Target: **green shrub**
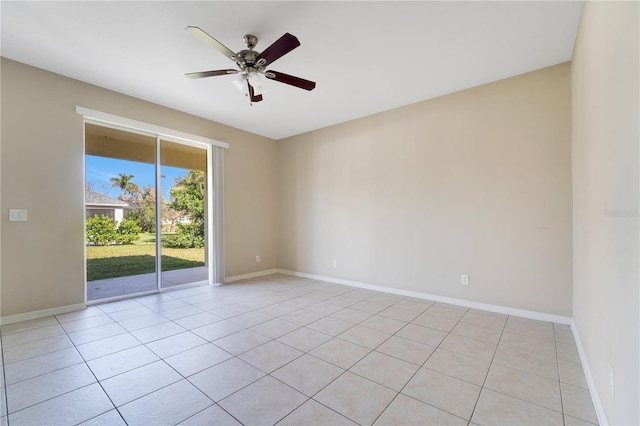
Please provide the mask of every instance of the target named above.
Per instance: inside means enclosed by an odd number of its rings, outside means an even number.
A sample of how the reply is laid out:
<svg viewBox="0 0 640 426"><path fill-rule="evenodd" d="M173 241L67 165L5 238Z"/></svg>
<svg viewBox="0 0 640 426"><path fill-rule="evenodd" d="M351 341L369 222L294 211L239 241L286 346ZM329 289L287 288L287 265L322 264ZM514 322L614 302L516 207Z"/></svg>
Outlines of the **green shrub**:
<svg viewBox="0 0 640 426"><path fill-rule="evenodd" d="M121 244L131 244L135 241L139 239L139 234L141 231L135 220L129 219L123 219L120 223L116 232L116 243Z"/></svg>
<svg viewBox="0 0 640 426"><path fill-rule="evenodd" d="M112 244L116 241L116 224L112 219L104 215L96 216L98 215L86 219L86 239L88 243L101 246Z"/></svg>
<svg viewBox="0 0 640 426"><path fill-rule="evenodd" d="M204 234L204 226L197 224L177 224L178 229L176 234L164 237L162 243L163 247L168 248L203 248L205 243Z"/></svg>

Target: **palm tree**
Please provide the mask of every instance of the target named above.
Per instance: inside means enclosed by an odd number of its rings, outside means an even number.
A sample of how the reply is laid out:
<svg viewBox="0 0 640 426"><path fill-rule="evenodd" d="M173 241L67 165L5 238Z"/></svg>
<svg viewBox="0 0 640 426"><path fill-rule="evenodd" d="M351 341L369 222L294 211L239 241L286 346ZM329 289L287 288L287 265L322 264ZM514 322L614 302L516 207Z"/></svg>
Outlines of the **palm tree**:
<svg viewBox="0 0 640 426"><path fill-rule="evenodd" d="M130 175L119 173L119 177L109 178L112 183L112 188L120 187L121 191L118 199L125 200L125 193L133 194L132 195L140 191L138 186L131 181L135 175Z"/></svg>

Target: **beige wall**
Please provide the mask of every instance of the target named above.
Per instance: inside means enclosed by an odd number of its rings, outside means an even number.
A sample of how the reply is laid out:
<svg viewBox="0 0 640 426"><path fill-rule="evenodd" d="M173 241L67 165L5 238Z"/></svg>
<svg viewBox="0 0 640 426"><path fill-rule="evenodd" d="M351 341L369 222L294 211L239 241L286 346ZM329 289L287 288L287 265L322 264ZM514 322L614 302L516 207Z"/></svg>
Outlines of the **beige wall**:
<svg viewBox="0 0 640 426"><path fill-rule="evenodd" d="M1 315L5 316L84 302L83 169L83 118L74 112L77 105L203 136L230 143L230 147L225 153L226 276L243 274L276 267L276 161L277 149L275 141L44 71L2 58L2 78L1 179L2 210L0 218L2 226ZM28 222L8 222L8 208L28 208ZM258 253L263 261L259 264L254 261Z"/></svg>
<svg viewBox="0 0 640 426"><path fill-rule="evenodd" d="M639 2L586 2L574 51L572 74L573 112L573 137L574 299L574 318L608 421L612 424L639 424L640 379L639 324L639 187L639 68ZM615 398L609 389L609 365L613 365L615 372Z"/></svg>
<svg viewBox="0 0 640 426"><path fill-rule="evenodd" d="M570 64L566 63L417 104L278 141L280 218L279 225L279 266L284 269L522 309L570 316L572 295L571 176L570 150L571 124ZM459 280L462 273L470 274L471 286L462 286ZM332 259L337 260L337 268L332 268Z"/></svg>

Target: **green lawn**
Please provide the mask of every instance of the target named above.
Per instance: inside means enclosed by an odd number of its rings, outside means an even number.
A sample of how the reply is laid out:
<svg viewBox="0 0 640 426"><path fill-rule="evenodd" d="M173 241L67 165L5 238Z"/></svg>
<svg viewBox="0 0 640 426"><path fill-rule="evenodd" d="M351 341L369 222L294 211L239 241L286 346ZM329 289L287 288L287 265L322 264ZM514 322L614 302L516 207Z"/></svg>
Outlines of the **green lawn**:
<svg viewBox="0 0 640 426"><path fill-rule="evenodd" d="M150 273L155 272L155 235L150 233L142 233L139 240L130 245L104 246L86 246L87 264L87 281ZM162 271L167 271L202 266L204 265L204 249L178 249L162 248Z"/></svg>

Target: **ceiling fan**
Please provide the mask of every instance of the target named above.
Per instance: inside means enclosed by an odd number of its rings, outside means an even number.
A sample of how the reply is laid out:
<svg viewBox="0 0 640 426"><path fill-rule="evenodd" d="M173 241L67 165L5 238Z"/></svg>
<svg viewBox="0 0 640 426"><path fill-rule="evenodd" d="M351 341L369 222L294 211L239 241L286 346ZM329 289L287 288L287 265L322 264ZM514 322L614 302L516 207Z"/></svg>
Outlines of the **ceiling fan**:
<svg viewBox="0 0 640 426"><path fill-rule="evenodd" d="M256 36L248 34L244 36L244 42L248 48L235 53L198 27L189 26L185 29L194 36L220 52L235 62L239 69L227 69L188 73L184 75L190 78L198 78L234 74L240 74L242 79L246 82L249 97L251 102L259 102L263 100L262 77L304 89L309 91L315 89L316 83L308 80L271 70L265 68L300 45L298 39L287 32L261 53L253 50L259 41Z"/></svg>

